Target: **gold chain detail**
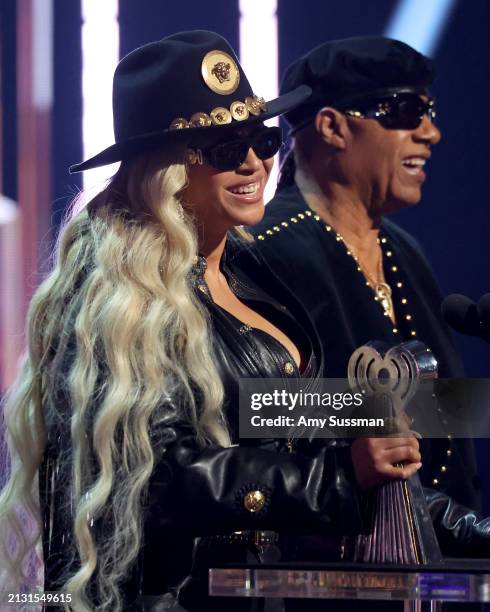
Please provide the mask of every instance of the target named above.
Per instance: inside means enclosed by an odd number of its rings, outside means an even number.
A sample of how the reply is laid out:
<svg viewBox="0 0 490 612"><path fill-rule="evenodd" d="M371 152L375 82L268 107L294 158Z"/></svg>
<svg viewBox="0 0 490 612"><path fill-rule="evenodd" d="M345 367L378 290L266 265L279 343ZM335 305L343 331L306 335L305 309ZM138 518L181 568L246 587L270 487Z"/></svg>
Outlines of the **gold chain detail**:
<svg viewBox="0 0 490 612"><path fill-rule="evenodd" d="M391 286L386 282L383 267L383 252L381 248L381 256L378 263L378 278L371 276L361 262L359 258L355 253L353 248L349 245L341 234L337 232L336 235L345 246L347 254L352 257L367 281L367 285L371 287L374 292L377 299L383 308L385 315L390 318L394 325L396 325L396 321Z"/></svg>

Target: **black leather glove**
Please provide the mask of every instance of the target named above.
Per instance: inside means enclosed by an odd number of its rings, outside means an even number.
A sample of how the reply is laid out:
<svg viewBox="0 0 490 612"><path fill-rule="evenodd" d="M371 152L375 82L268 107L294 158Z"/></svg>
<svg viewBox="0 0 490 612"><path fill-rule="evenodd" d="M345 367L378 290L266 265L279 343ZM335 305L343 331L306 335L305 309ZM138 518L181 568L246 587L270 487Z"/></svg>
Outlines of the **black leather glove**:
<svg viewBox="0 0 490 612"><path fill-rule="evenodd" d="M359 530L361 523L359 494L351 463L349 447L323 446L310 456L239 446L229 448L215 447L200 448L191 429L179 427L173 431L174 442L168 444L160 459L150 480L147 525L152 530L178 530L192 536L226 533L242 529L295 529L341 533L354 533Z"/></svg>
<svg viewBox="0 0 490 612"><path fill-rule="evenodd" d="M474 511L458 504L450 497L441 492L426 488L424 490L428 506L443 555L455 557L490 557L490 518L483 518Z"/></svg>

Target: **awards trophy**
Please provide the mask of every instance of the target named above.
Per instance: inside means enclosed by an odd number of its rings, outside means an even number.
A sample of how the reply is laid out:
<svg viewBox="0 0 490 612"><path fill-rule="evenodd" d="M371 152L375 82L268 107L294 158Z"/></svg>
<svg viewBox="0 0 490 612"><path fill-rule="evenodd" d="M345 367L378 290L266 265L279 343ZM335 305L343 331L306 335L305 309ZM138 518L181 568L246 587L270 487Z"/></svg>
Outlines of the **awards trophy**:
<svg viewBox="0 0 490 612"><path fill-rule="evenodd" d="M358 535L354 543L353 560L359 562L406 564L411 565L438 563L442 557L427 506L419 476L415 474L406 481L402 480L388 482L369 494L368 509L368 533ZM409 401L415 394L422 380L432 380L437 378L437 362L432 353L422 342L412 340L391 348L380 342L371 342L357 349L350 358L348 369L349 384L362 391L377 417L383 417L391 426L383 431L383 435L397 435L407 431L405 409Z"/></svg>
<svg viewBox="0 0 490 612"><path fill-rule="evenodd" d="M439 611L445 601L471 602L490 602L490 563L477 560L443 559L438 544L419 477L416 473L408 480L391 481L368 493L367 530L355 538L351 549L341 562L307 563L283 562L210 568L209 592L212 596L265 598L267 605L277 605L281 598L297 598L298 609L302 609L300 600L316 600L320 607L325 600L325 609L331 609L330 599L351 600L349 610L362 607L362 600L377 600L399 602L399 609L405 612ZM437 363L431 351L420 342L413 340L392 348L380 342L372 342L356 350L350 359L348 373L350 388L364 392L363 408L370 409L370 416L384 417L384 427L368 435L406 435L410 428L406 410L410 400L417 401L416 391L424 391L424 382L430 382L437 378Z"/></svg>

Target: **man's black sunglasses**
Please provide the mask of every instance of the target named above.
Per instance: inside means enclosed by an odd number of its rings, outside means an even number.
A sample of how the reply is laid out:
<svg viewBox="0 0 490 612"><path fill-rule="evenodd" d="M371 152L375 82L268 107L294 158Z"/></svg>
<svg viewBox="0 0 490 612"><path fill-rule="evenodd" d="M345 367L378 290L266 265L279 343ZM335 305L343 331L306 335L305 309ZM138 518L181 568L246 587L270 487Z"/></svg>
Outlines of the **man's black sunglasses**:
<svg viewBox="0 0 490 612"><path fill-rule="evenodd" d="M399 92L389 96L367 99L355 104L351 107L342 109L343 113L354 117L375 119L384 127L390 129L404 129L409 130L416 129L422 122L424 115L427 115L430 121L434 122L436 117L435 100L430 97L426 100L422 99L419 94L408 92Z"/></svg>
<svg viewBox="0 0 490 612"><path fill-rule="evenodd" d="M188 149L187 154L187 159L190 164L207 162L218 170L227 171L238 169L246 160L250 148L252 148L258 158L264 160L274 156L280 148L283 141L281 128L277 127L264 127L260 131L245 137L236 138L212 146L206 149Z"/></svg>

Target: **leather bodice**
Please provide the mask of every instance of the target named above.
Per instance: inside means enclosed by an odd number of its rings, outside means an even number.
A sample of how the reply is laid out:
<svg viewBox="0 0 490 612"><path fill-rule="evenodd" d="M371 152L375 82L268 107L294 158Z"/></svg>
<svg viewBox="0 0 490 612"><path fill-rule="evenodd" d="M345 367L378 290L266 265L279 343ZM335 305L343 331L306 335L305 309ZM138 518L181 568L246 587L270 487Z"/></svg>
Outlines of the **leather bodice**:
<svg viewBox="0 0 490 612"><path fill-rule="evenodd" d="M241 378L289 378L298 377L315 379L323 375L323 361L321 347L314 328L294 296L270 273L263 268L263 263L256 259L254 252L240 247L231 238L221 262L221 269L235 295L245 304L281 329L297 347L301 356L300 369L290 353L277 339L260 329L250 327L222 308L213 301L204 279L206 260L200 256L194 275L194 282L199 296L209 314L216 365L225 389L225 413L228 420L232 441L238 442L238 383ZM264 291L263 286L269 286L269 291Z"/></svg>

